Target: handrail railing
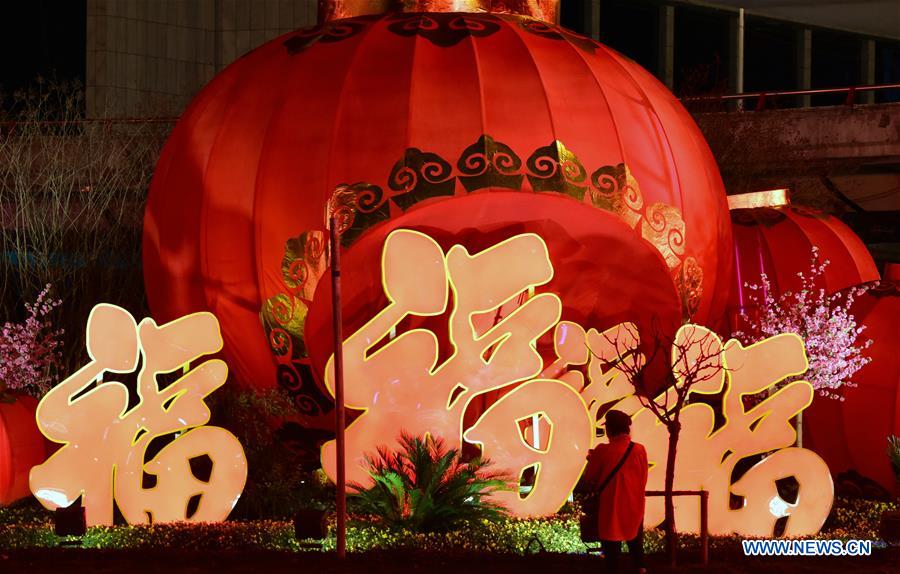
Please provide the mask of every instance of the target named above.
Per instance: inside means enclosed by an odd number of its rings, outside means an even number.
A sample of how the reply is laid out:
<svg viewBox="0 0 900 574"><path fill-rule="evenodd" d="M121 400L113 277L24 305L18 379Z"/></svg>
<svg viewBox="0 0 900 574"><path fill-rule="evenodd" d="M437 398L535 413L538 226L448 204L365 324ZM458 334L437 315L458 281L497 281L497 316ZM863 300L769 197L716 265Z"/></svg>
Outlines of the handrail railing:
<svg viewBox="0 0 900 574"><path fill-rule="evenodd" d="M672 490L672 496L700 496L700 533L701 555L702 564L705 568L709 563L709 546L708 513L709 491L703 490ZM666 491L645 491L646 496L666 496Z"/></svg>
<svg viewBox="0 0 900 574"><path fill-rule="evenodd" d="M765 110L767 102L780 97L797 96L807 96L829 94L846 94L844 105L853 106L856 102L856 95L861 92L875 92L885 90L900 89L900 83L884 84L840 87L836 88L824 88L792 90L748 92L735 94L692 96L681 98L683 102L717 102L744 101L750 99L756 99L756 111Z"/></svg>
<svg viewBox="0 0 900 574"><path fill-rule="evenodd" d="M847 93L844 104L851 106L856 103L856 95L861 92L875 92L885 90L900 90L900 83L810 89L749 92L730 94L688 96L679 98L683 102L723 102L740 101L757 99L755 110L764 110L769 101L782 97L833 94ZM17 125L30 125L37 124L44 125L127 124L174 123L179 120L181 116L162 116L156 117L149 116L143 117L76 118L64 120L0 120L0 130L13 128Z"/></svg>
<svg viewBox="0 0 900 574"><path fill-rule="evenodd" d="M13 127L17 125L31 125L35 124L44 125L62 125L120 124L139 124L162 123L173 123L178 121L181 116L160 116L158 117L149 116L145 117L119 117L97 118L74 118L62 120L6 120L0 121L0 127Z"/></svg>

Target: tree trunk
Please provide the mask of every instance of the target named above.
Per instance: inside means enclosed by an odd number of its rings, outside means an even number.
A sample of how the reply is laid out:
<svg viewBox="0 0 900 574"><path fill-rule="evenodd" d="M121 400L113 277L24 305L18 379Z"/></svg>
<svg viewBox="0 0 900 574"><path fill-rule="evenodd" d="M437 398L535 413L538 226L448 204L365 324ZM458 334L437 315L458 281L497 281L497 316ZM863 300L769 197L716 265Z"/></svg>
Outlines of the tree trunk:
<svg viewBox="0 0 900 574"><path fill-rule="evenodd" d="M677 447L680 431L680 421L676 420L668 426L669 439L668 444L664 492L665 490L665 527L666 553L670 567L674 567L676 563L677 545L677 533L675 525L674 504L674 498L672 494L674 489L675 466Z"/></svg>

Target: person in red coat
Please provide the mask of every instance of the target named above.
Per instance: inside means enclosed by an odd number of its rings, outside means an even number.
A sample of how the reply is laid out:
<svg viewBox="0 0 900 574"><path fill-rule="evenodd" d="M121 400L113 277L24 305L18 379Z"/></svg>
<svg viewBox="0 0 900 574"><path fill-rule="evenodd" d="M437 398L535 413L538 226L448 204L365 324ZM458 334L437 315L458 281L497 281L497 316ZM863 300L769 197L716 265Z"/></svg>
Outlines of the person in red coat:
<svg viewBox="0 0 900 574"><path fill-rule="evenodd" d="M618 572L622 541L626 543L636 569L643 573L643 522L645 506L645 493L648 475L647 453L643 445L632 442L630 434L631 418L621 411L611 410L605 414L605 426L609 444L600 444L589 452L585 476L590 489L595 493L601 489L593 504L598 504L598 533L602 548L611 572Z"/></svg>

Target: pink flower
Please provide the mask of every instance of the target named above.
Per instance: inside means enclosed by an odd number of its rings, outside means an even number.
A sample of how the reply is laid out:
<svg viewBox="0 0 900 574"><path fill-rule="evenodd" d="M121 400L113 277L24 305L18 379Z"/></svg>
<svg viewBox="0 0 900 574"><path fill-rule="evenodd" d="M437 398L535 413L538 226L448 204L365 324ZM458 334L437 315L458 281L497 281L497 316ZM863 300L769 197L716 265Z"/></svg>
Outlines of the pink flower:
<svg viewBox="0 0 900 574"><path fill-rule="evenodd" d="M49 317L52 311L61 304L61 300L49 298L51 287L48 283L32 304L25 303L26 317L22 323L6 322L0 329L0 391L10 391L29 394L38 397L48 390L61 361L62 329L54 329Z"/></svg>
<svg viewBox="0 0 900 574"><path fill-rule="evenodd" d="M871 340L857 341L865 326L858 327L855 318L849 311L856 297L865 292L869 287L861 286L828 296L823 289L817 288L830 261L819 263L818 249L813 247L809 273L797 273L801 280L800 292L786 291L775 298L768 277L762 273L760 285L748 285L750 302L761 310L758 317L742 316L749 326L749 333L737 332L733 335L747 344L782 333L796 333L805 340L810 369L802 377L810 382L821 396L843 400L837 391L841 388L855 386L850 377L871 360L861 353L872 344Z"/></svg>

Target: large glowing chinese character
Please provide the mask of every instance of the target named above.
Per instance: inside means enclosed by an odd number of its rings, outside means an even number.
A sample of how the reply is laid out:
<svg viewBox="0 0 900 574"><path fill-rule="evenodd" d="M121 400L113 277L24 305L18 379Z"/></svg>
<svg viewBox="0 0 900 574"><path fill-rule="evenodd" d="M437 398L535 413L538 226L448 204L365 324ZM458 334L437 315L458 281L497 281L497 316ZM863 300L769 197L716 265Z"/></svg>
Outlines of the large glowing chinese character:
<svg viewBox="0 0 900 574"><path fill-rule="evenodd" d="M593 426L586 414L584 403L576 391L563 382L551 380L533 380L520 385L504 396L485 412L465 435L467 441L481 445L485 455L495 461L498 467L512 472L521 481L522 474L529 468L534 472L534 483L523 498L517 489L495 493L493 498L517 516L540 516L554 513L566 502L569 494L576 485L585 466L593 435ZM521 430L520 421L531 421L536 419L545 423L545 436L536 447Z"/></svg>
<svg viewBox="0 0 900 574"><path fill-rule="evenodd" d="M518 303L530 289L551 281L553 272L544 240L533 234L518 235L472 256L459 244L445 253L432 238L412 230L397 230L388 236L383 250L382 265L384 288L390 304L344 342L346 405L365 411L347 430L348 481L368 482L363 460L379 446L395 447L402 430L414 436L433 435L443 437L449 449L461 445L462 421L466 405L475 395L534 377L542 370L542 360L533 343L560 319L561 305L557 295L541 294ZM439 349L437 335L424 329L413 329L385 342L405 317L443 315L451 289L454 305L448 320L449 339L454 353L438 366ZM322 450L323 467L330 477L335 475L335 444L329 441ZM326 373L326 385L333 393L333 366L330 361Z"/></svg>
<svg viewBox="0 0 900 574"><path fill-rule="evenodd" d="M560 319L562 303L554 293L533 293L552 279L553 269L544 240L533 234L516 235L474 255L458 244L445 251L432 239L418 231L398 230L387 236L382 255L382 274L389 305L344 342L347 404L364 412L347 430L348 478L366 484L365 457L382 445L394 449L402 430L415 436L441 436L451 448L459 448L462 438L481 447L483 455L521 482L526 471L532 471L533 483L523 497L516 489L494 495L515 516L551 515L563 504L584 470L586 452L599 440L595 429L601 410L612 406L634 416L633 439L645 444L651 465L648 489L663 489L669 432L636 394L630 377L644 366L637 326L626 322L601 332ZM789 420L809 405L814 393L805 380L775 386L788 377L801 374L808 368L803 343L796 335L780 335L746 348L733 339L727 343L703 326L683 325L675 335L670 367L677 385L699 395L722 398L719 411L706 402L690 400L682 409L674 488L710 491L710 531L760 536L772 536L777 519L787 517L786 535L811 534L820 528L831 507L834 489L825 463L811 451L791 447L797 436ZM446 336L452 353L440 361L439 333L417 327L396 335L401 322L412 316L434 317L448 315ZM465 408L475 396L497 389L499 396L468 430L463 427ZM684 532L699 529L698 500L676 500L677 527ZM554 357L541 357L535 341L553 328ZM650 499L645 522L649 527L662 521L662 499ZM796 498L779 496L779 480L793 476L800 494ZM323 447L323 467L331 477L336 472L334 443ZM685 388L684 378L693 365L701 365L701 382ZM739 462L753 457L759 461L732 483ZM745 407L744 395L768 394L752 408ZM333 390L333 364L328 362L325 384ZM669 389L656 398L658 404L672 404L663 400L675 390ZM730 508L733 497L741 501L739 508Z"/></svg>
<svg viewBox="0 0 900 574"><path fill-rule="evenodd" d="M174 521L215 521L225 519L237 501L244 486L247 473L246 459L239 441L225 429L205 426L211 414L203 399L226 381L227 367L222 360L208 360L189 370L190 362L221 350L222 340L216 319L211 313L196 313L161 326L147 317L138 325L126 310L102 303L93 309L87 323L87 349L91 361L44 396L37 409L38 426L47 438L63 445L53 456L30 471L30 488L45 508L67 507L81 497L89 525L112 524L114 500L125 519L131 524ZM101 380L104 373L130 373L137 369L139 358L143 360L137 378L137 403L129 407L129 391L123 383ZM176 436L149 460L145 460L151 440L167 435ZM190 461L209 457L209 476L195 476ZM161 389L156 377L184 368L183 376Z"/></svg>

